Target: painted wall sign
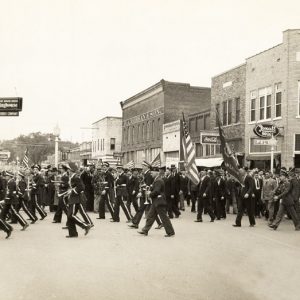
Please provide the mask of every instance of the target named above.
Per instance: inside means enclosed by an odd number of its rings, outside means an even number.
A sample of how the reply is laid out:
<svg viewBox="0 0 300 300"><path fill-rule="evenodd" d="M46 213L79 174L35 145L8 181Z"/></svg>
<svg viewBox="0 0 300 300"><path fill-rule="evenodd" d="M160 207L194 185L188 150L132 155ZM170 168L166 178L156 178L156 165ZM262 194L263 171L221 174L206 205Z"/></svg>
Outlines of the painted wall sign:
<svg viewBox="0 0 300 300"><path fill-rule="evenodd" d="M139 115L129 119L123 121L123 126L127 126L140 122L147 120L148 120L164 113L164 107L160 107L158 108L153 110Z"/></svg>

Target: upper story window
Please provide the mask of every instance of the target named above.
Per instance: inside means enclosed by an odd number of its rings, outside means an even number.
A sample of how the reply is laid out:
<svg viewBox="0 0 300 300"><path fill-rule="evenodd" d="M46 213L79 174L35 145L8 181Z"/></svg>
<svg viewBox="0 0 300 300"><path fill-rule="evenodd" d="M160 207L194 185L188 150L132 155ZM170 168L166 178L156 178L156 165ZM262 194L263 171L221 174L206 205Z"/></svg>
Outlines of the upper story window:
<svg viewBox="0 0 300 300"><path fill-rule="evenodd" d="M220 103L216 104L216 114L219 113L220 115L220 104L218 104ZM216 121L215 125L217 128L218 125L217 118L216 116Z"/></svg>
<svg viewBox="0 0 300 300"><path fill-rule="evenodd" d="M281 106L282 104L282 87L281 83L277 83L276 85L275 83L275 117L277 118L282 116Z"/></svg>
<svg viewBox="0 0 300 300"><path fill-rule="evenodd" d="M116 139L115 138L111 138L110 141L110 150L115 150Z"/></svg>
<svg viewBox="0 0 300 300"><path fill-rule="evenodd" d="M235 101L235 123L239 123L240 121L240 98L236 98Z"/></svg>
<svg viewBox="0 0 300 300"><path fill-rule="evenodd" d="M271 117L271 96L272 92L271 87L267 87L265 88L259 89L259 120L263 120L270 119Z"/></svg>
<svg viewBox="0 0 300 300"><path fill-rule="evenodd" d="M255 121L256 117L256 99L257 95L256 91L252 91L251 93L250 91L250 120L251 122Z"/></svg>
<svg viewBox="0 0 300 300"><path fill-rule="evenodd" d="M298 81L298 116L300 116L300 81Z"/></svg>
<svg viewBox="0 0 300 300"><path fill-rule="evenodd" d="M228 125L227 121L229 120L227 118L228 114L227 105L227 101L224 101L223 104L223 126L224 126Z"/></svg>

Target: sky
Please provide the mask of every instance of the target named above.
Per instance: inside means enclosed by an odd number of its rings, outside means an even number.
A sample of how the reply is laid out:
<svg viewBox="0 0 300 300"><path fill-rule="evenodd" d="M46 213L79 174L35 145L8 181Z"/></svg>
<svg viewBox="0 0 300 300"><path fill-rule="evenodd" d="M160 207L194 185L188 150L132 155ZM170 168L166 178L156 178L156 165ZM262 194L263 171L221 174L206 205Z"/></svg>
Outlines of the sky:
<svg viewBox="0 0 300 300"><path fill-rule="evenodd" d="M211 86L211 77L245 62L246 58L276 45L282 42L282 32L287 29L300 28L300 0L294 0L208 0L112 0L108 1L96 0L0 0L0 97L23 97L23 110L18 117L0 117L0 140L14 138L20 135L35 132L52 133L57 123L60 127L62 139L77 142L81 142L91 139L91 127L92 123L106 116L122 116L120 102L125 100L161 80L190 83L195 86Z"/></svg>

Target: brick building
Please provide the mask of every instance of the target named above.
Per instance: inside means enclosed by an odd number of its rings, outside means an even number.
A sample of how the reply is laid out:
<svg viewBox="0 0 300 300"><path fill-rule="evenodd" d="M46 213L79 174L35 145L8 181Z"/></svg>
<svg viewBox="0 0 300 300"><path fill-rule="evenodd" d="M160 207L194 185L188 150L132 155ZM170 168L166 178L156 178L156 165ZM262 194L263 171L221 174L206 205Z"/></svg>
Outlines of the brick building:
<svg viewBox="0 0 300 300"><path fill-rule="evenodd" d="M240 163L243 164L243 160L245 155L245 141L244 137L245 129L246 94L246 93L246 63L236 67L212 78L211 103L211 128L217 131L216 114L217 109L222 123L226 139L230 146L237 155Z"/></svg>
<svg viewBox="0 0 300 300"><path fill-rule="evenodd" d="M286 167L300 167L300 60L300 29L288 30L283 32L283 42L272 48L248 58L246 62L247 67L246 72L246 106L245 147L248 159L253 166L269 168L270 164L270 146L259 146L255 145L255 141L258 137L253 133L253 127L258 123L275 124L280 130L280 135L276 137L277 141L275 152L274 166L278 168L282 165Z"/></svg>
<svg viewBox="0 0 300 300"><path fill-rule="evenodd" d="M124 153L123 162L126 163L133 159L138 165L144 160L152 161L158 153L162 152L163 140L163 125L165 124L182 119L182 111L187 116L193 112L201 110L203 103L210 102L210 88L204 87L195 87L185 83L178 83L162 80L156 84L124 101L121 104L123 115L123 121L122 152ZM172 159L180 160L178 150L178 159L172 152ZM166 161L168 158L168 153L166 153Z"/></svg>
<svg viewBox="0 0 300 300"><path fill-rule="evenodd" d="M114 154L121 152L122 130L122 117L105 117L92 124L93 131L92 134L92 159L96 160L100 160L108 162L113 165L117 164L117 159Z"/></svg>

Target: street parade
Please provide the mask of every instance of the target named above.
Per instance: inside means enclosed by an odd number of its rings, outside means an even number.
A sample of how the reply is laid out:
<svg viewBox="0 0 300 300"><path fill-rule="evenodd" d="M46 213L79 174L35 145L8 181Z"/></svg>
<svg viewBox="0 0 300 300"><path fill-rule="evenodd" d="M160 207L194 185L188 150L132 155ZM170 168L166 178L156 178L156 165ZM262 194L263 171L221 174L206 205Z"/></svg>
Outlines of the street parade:
<svg viewBox="0 0 300 300"><path fill-rule="evenodd" d="M0 300L287 300L300 300L300 73L300 1L206 0L87 0L0 0L0 285Z"/></svg>

